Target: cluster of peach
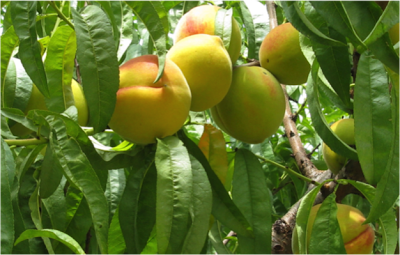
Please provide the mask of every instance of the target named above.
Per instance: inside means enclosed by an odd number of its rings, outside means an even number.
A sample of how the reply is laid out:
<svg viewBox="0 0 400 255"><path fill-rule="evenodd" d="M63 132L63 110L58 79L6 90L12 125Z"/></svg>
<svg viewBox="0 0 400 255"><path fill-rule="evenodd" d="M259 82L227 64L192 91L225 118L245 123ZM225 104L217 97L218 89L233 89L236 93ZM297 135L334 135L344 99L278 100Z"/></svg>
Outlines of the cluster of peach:
<svg viewBox="0 0 400 255"><path fill-rule="evenodd" d="M117 102L114 114L109 125L117 133L129 141L140 144L154 143L156 138L161 138L173 134L182 127L190 111L202 111L210 109L213 118L220 128L233 137L247 143L260 143L276 132L282 121L285 109L285 97L280 84L295 85L305 83L310 67L300 49L298 31L289 23L277 27L266 36L260 48L260 66L234 66L241 53L242 40L238 23L232 16L232 26L230 45L226 48L221 38L215 34L215 18L220 7L209 5L203 5L193 8L181 17L174 32L174 44L167 54L163 76L157 83L153 83L158 73L158 58L154 55L145 55L129 60L120 67L120 88L117 94Z"/></svg>

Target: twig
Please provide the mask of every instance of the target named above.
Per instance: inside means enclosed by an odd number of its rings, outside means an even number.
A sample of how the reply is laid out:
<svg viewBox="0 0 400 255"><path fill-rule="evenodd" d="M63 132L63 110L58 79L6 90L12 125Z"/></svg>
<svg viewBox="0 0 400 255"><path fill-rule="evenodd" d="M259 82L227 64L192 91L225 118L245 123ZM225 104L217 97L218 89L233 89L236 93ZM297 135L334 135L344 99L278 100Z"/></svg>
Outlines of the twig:
<svg viewBox="0 0 400 255"><path fill-rule="evenodd" d="M4 141L10 146L20 146L37 145L44 144L48 143L48 140L43 138L38 139L34 138L30 138L32 139L5 139Z"/></svg>
<svg viewBox="0 0 400 255"><path fill-rule="evenodd" d="M311 158L312 154L320 147L321 143L319 143L311 152L306 155L308 156L306 157Z"/></svg>
<svg viewBox="0 0 400 255"><path fill-rule="evenodd" d="M237 236L237 235L234 231L230 231L228 235L226 236L228 237ZM223 244L226 246L227 244L230 240L231 239L227 238L223 240Z"/></svg>
<svg viewBox="0 0 400 255"><path fill-rule="evenodd" d="M54 8L57 13L59 17L60 18L64 21L73 29L74 29L74 26L68 19L60 10L56 5L54 2L55 1L49 1L49 4Z"/></svg>
<svg viewBox="0 0 400 255"><path fill-rule="evenodd" d="M295 123L296 122L299 114L305 107L307 103L307 99L306 99L297 111L293 114L292 119Z"/></svg>

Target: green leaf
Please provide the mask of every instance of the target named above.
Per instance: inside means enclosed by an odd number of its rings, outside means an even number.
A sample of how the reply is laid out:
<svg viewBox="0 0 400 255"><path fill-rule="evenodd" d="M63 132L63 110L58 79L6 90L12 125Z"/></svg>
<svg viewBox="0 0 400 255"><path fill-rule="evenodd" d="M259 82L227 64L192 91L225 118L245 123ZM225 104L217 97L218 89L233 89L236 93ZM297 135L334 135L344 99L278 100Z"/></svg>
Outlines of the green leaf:
<svg viewBox="0 0 400 255"><path fill-rule="evenodd" d="M40 187L40 195L43 199L47 198L53 194L59 186L60 183L63 176L63 172L62 167L59 162L53 154L52 145L48 144L45 148L45 152L40 175L41 184Z"/></svg>
<svg viewBox="0 0 400 255"><path fill-rule="evenodd" d="M110 214L110 221L111 221L116 210L119 204L126 185L126 178L125 174L124 169L116 169L114 170L109 170L108 173L108 177L107 184L105 192L106 197L108 201Z"/></svg>
<svg viewBox="0 0 400 255"><path fill-rule="evenodd" d="M246 0L244 1L240 1L239 5L241 17L246 28L248 48L248 58L255 59L259 59L259 49L262 42L270 29L269 28L269 23L267 11L264 5L257 1L250 1Z"/></svg>
<svg viewBox="0 0 400 255"><path fill-rule="evenodd" d="M294 1L282 1L281 4L287 18L296 29L301 33L305 35L310 38L310 40L317 42L321 44L336 46L343 46L345 45L341 42L331 38L325 35L320 31L311 23L300 9L298 2Z"/></svg>
<svg viewBox="0 0 400 255"><path fill-rule="evenodd" d="M214 34L220 37L221 38L226 49L229 49L232 33L232 19L233 9L226 10L221 8L217 11L215 19L215 27Z"/></svg>
<svg viewBox="0 0 400 255"><path fill-rule="evenodd" d="M126 244L124 238L121 228L121 225L119 219L119 209L117 209L114 215L110 224L109 232L108 237L109 254L124 254L126 248Z"/></svg>
<svg viewBox="0 0 400 255"><path fill-rule="evenodd" d="M82 152L80 147L76 139L67 137L65 123L59 117L53 116L55 117L47 117L52 127L52 132L50 138L51 147L59 162L63 169L64 174L68 180L82 191L88 203L92 218L98 244L102 253L107 253L107 242L109 223L109 215L107 203L103 190L98 177L90 164L90 162Z"/></svg>
<svg viewBox="0 0 400 255"><path fill-rule="evenodd" d="M75 31L67 25L57 28L50 40L47 50L46 59L44 63L49 87L50 98L46 98L46 105L49 110L54 112L61 113L74 104L74 99L71 88L71 84L74 68L74 62L76 51L76 38Z"/></svg>
<svg viewBox="0 0 400 255"><path fill-rule="evenodd" d="M388 90L388 83L386 71L382 63L376 59L367 51L362 54L358 63L357 76L354 94L354 111L355 133L355 139L360 163L365 177L369 184L376 185L379 181L384 171L382 170L387 164L393 138L392 131L390 96Z"/></svg>
<svg viewBox="0 0 400 255"><path fill-rule="evenodd" d="M308 247L307 246L307 231L309 215L314 203L315 198L319 191L323 185L323 183L320 184L313 189L307 194L303 197L300 203L296 217L296 224L295 226L297 234L297 239L293 235L292 246L297 246L300 254L307 254Z"/></svg>
<svg viewBox="0 0 400 255"><path fill-rule="evenodd" d="M375 221L391 209L393 205L399 196L399 116L399 98L397 93L392 87L392 117L394 136L391 142L391 147L387 164L384 172L380 180L377 185L376 190L376 194L373 200L371 210L366 221L367 222L371 222Z"/></svg>
<svg viewBox="0 0 400 255"><path fill-rule="evenodd" d="M183 15L193 8L199 5L200 1L185 1L183 2L182 15Z"/></svg>
<svg viewBox="0 0 400 255"><path fill-rule="evenodd" d="M168 15L161 2L153 1L125 1L126 4L132 8L133 12L144 24L149 32L157 52L159 64L159 70L156 78L154 83L158 81L161 77L163 73L165 64L167 35L169 30L168 21Z"/></svg>
<svg viewBox="0 0 400 255"><path fill-rule="evenodd" d="M23 111L25 111L30 99L33 84L32 81L26 72L20 60L16 58L12 58L14 59L11 59L10 64L11 66L11 61L15 64L16 74L16 82L14 91L12 93L14 93L13 97L13 101L11 107L17 108ZM8 93L6 96L9 97L11 93ZM7 87L10 84L6 84ZM9 92L8 88L6 91Z"/></svg>
<svg viewBox="0 0 400 255"><path fill-rule="evenodd" d="M15 63L13 58L11 58L8 64L7 70L5 74L5 78L3 75L3 83L1 84L2 88L2 99L1 106L2 108L7 107L13 107L14 101L15 103L15 98L17 82L17 72ZM25 109L20 109L23 110Z"/></svg>
<svg viewBox="0 0 400 255"><path fill-rule="evenodd" d="M125 240L126 246L125 252L138 254L142 251L146 244L146 242L154 225L155 219L155 195L153 199L151 194L155 194L155 188L153 184L145 183L149 178L155 185L155 180L153 172L155 172L155 168L154 163L146 164L144 151L142 151L136 155L135 159L132 163L132 169L126 182L126 186L120 202L119 211L119 222L122 222L121 229ZM147 210L146 214L143 214L144 210L140 210L141 203L154 203L153 209ZM149 188L154 188L154 192L146 192ZM147 198L147 200L143 201L143 196ZM147 225L143 225L144 222Z"/></svg>
<svg viewBox="0 0 400 255"><path fill-rule="evenodd" d="M11 254L12 252L14 240L14 215L11 198L11 193L10 180L14 179L12 173L13 169L8 169L14 166L6 164L10 161L14 161L12 154L9 147L1 137L1 201L1 254Z"/></svg>
<svg viewBox="0 0 400 255"><path fill-rule="evenodd" d="M66 205L67 205L65 196L64 192L64 188L66 183L66 178L63 178L59 184L57 188L52 195L47 198L43 198L41 200L49 215L50 220L52 229L63 231L66 229L66 220L67 210ZM40 187L49 185L49 183L41 180ZM41 191L40 193L41 198L42 197Z"/></svg>
<svg viewBox="0 0 400 255"><path fill-rule="evenodd" d="M385 214L380 217L378 221L381 229L382 238L383 242L384 254L393 254L396 248L398 237L397 227L396 220L393 210L388 210ZM374 187L368 184L362 182L350 180L345 180L359 190L366 199L372 204L374 200L376 191Z"/></svg>
<svg viewBox="0 0 400 255"><path fill-rule="evenodd" d="M337 207L335 199L336 195L333 193L324 200L317 213L312 229L309 247L309 254L346 254L343 239L337 217Z"/></svg>
<svg viewBox="0 0 400 255"><path fill-rule="evenodd" d="M377 5L371 2L343 1L343 4L355 30L361 39L364 39L370 34L382 13L381 8ZM388 33L386 33L381 37L374 42L370 43L368 49L384 64L397 73L399 73L399 57L392 46Z"/></svg>
<svg viewBox="0 0 400 255"><path fill-rule="evenodd" d="M190 157L193 178L192 195L192 203L189 209L190 210L191 224L190 228L186 237L182 252L186 254L196 254L200 253L204 245L208 233L212 207L212 190L206 173L203 167L197 159L191 155L189 155Z"/></svg>
<svg viewBox="0 0 400 255"><path fill-rule="evenodd" d="M182 142L177 137L169 136L158 140L156 155L155 160L157 171L157 189L156 212L157 244L159 253L181 253L185 238L189 231L188 227L190 223L190 214L193 203L192 197L193 179L191 164L188 153Z"/></svg>
<svg viewBox="0 0 400 255"><path fill-rule="evenodd" d="M88 5L80 14L72 8L72 13L74 20L77 43L77 59L80 65L80 70L84 92L89 108L89 125L93 126L95 133L102 131L106 128L110 120L114 110L116 101L116 93L119 87L119 70L117 54L112 33L112 28L106 15L99 7L92 5Z"/></svg>
<svg viewBox="0 0 400 255"><path fill-rule="evenodd" d="M332 150L341 155L354 160L357 160L357 152L352 148L338 138L329 127L329 126L322 112L318 96L318 88L317 86L319 77L318 76L318 71L319 67L318 63L315 61L313 62L311 74L309 76L306 89L309 108L313 125L316 131L321 138Z"/></svg>
<svg viewBox="0 0 400 255"><path fill-rule="evenodd" d="M208 235L214 249L215 249L218 254L232 254L232 253L223 243L222 235L223 236L224 236L221 230L221 225L218 221L214 221L214 223L211 228Z"/></svg>
<svg viewBox="0 0 400 255"><path fill-rule="evenodd" d="M15 33L14 28L13 26L6 30L6 31L1 37L1 47L0 51L1 59L1 86L2 98L1 103L2 101L2 109L5 105L5 89L8 87L5 87L5 81L7 69L9 65L14 50L19 44L19 40L16 34Z"/></svg>
<svg viewBox="0 0 400 255"><path fill-rule="evenodd" d="M261 164L260 163L255 155L246 149L240 149L236 152L235 159L235 166L233 174L232 189L232 194L233 200L251 225L254 233L254 238L245 237L238 234L238 241L240 244L240 249L242 253L253 254L251 253L264 254L268 254L271 250L271 234L272 224L271 220L272 208L272 203L267 185Z"/></svg>
<svg viewBox="0 0 400 255"><path fill-rule="evenodd" d="M212 215L224 225L239 234L250 237L254 236L250 225L238 208L233 202L218 177L212 169L203 153L197 145L188 137L186 135L182 129L178 133L179 138L182 140L189 153L193 156L201 163L205 170L207 174L210 183L213 190L213 200Z"/></svg>
<svg viewBox="0 0 400 255"><path fill-rule="evenodd" d="M126 51L133 40L134 35L133 34L135 31L133 26L132 17L133 16L132 11L124 2L116 1L110 1L110 2L119 32L119 38L118 57L119 61L123 55Z"/></svg>
<svg viewBox="0 0 400 255"><path fill-rule="evenodd" d="M24 231L17 240L16 239L15 245L24 240L36 237L46 237L54 239L58 241L59 241L67 246L76 254L85 254L85 253L77 242L72 238L66 234L60 231L52 229L45 229L39 230L29 229L25 231Z"/></svg>
<svg viewBox="0 0 400 255"><path fill-rule="evenodd" d="M344 2L340 1L312 1L310 2L319 14L325 19L329 26L336 30L341 34L349 38L350 40L361 54L365 49L366 51L366 47L360 38L358 32L357 34L351 20L351 15L348 15L347 11L344 6Z"/></svg>
<svg viewBox="0 0 400 255"><path fill-rule="evenodd" d="M389 29L393 27L395 24L399 23L399 1L389 1L386 7L375 26L369 35L365 38L364 42L367 46L374 42L379 38L389 31Z"/></svg>
<svg viewBox="0 0 400 255"><path fill-rule="evenodd" d="M347 108L351 108L350 97L350 80L351 68L349 59L348 54L348 47L344 46L334 47L330 45L325 45L317 43L312 43L315 54L321 69L330 84ZM346 42L346 38L327 26L326 30L330 37L342 42L345 44Z"/></svg>
<svg viewBox="0 0 400 255"><path fill-rule="evenodd" d="M36 22L36 15L37 1L13 1L10 3L11 15L15 31L19 39L19 56L26 71L31 79L45 97L49 97L49 90L45 71L41 56L41 47L37 39L37 35L35 26Z"/></svg>

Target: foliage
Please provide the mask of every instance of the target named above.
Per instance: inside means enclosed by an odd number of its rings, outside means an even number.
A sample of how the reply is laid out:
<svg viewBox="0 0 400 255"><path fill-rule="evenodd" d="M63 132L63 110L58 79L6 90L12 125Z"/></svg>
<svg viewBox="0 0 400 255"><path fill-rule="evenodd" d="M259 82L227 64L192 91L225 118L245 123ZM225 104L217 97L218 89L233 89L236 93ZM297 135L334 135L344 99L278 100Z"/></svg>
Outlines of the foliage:
<svg viewBox="0 0 400 255"><path fill-rule="evenodd" d="M158 54L160 67L157 80L163 72L166 54L173 44L173 32L181 16L197 5L213 4L223 7L215 24L225 46L229 45L232 25L223 23L233 17L241 27L242 43L241 54L234 66L256 63L261 42L271 29L265 1L247 0L237 1L1 1L1 253L270 253L272 248L273 223L285 215L296 202L302 199L297 216L298 243L301 251L307 252L305 233L309 212L321 187L333 179L325 180L308 193L307 188L311 177L301 172L282 124L274 135L259 144L246 144L220 131L208 111L191 112L185 125L173 136L158 139L156 144L142 146L124 141L107 126L114 110L119 82L119 66L128 60L146 54ZM291 111L296 114L296 127L305 150L316 167L321 170L327 170L319 145L325 142L337 153L353 161L359 160L366 181L338 179L338 186L354 185L358 194L349 194L340 201L358 207L376 230L375 253L393 253L398 245L399 149L399 69L398 42L394 46L388 36L389 29L399 22L399 1L390 1L384 10L375 2L346 1L276 1L277 24L290 21L299 32L301 49L312 67L307 83L286 87ZM80 127L77 122L77 110L64 88L69 86L72 77L82 84L89 107L89 127ZM328 127L340 118L355 118L356 149L345 144ZM33 110L24 114L34 83L46 98L47 110ZM15 137L9 128L18 123L33 131L29 136ZM328 232L322 236L338 243L337 229L321 228ZM335 202L332 194L325 203L328 209ZM313 246L312 252L325 253L324 247ZM334 216L324 220L333 225ZM315 236L314 244L323 237Z"/></svg>

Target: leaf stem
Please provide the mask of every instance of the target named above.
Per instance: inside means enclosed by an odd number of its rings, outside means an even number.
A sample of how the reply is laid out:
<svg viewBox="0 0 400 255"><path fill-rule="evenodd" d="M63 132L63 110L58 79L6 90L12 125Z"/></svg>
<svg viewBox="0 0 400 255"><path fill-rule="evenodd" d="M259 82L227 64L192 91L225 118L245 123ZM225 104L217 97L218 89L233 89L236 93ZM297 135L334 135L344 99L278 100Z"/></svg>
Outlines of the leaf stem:
<svg viewBox="0 0 400 255"><path fill-rule="evenodd" d="M57 13L59 17L60 18L66 22L71 28L75 30L74 27L74 26L68 19L60 10L56 5L54 2L55 1L49 1L49 4L54 8Z"/></svg>
<svg viewBox="0 0 400 255"><path fill-rule="evenodd" d="M5 139L4 141L10 146L20 146L37 145L44 144L48 143L48 140L44 138L36 139L37 138L33 138L29 139Z"/></svg>
<svg viewBox="0 0 400 255"><path fill-rule="evenodd" d="M288 173L292 174L299 178L300 179L313 184L315 185L319 185L321 184L299 173L288 167L282 165L278 163L263 157L258 155L256 155L258 158L266 162L276 166L282 169Z"/></svg>

